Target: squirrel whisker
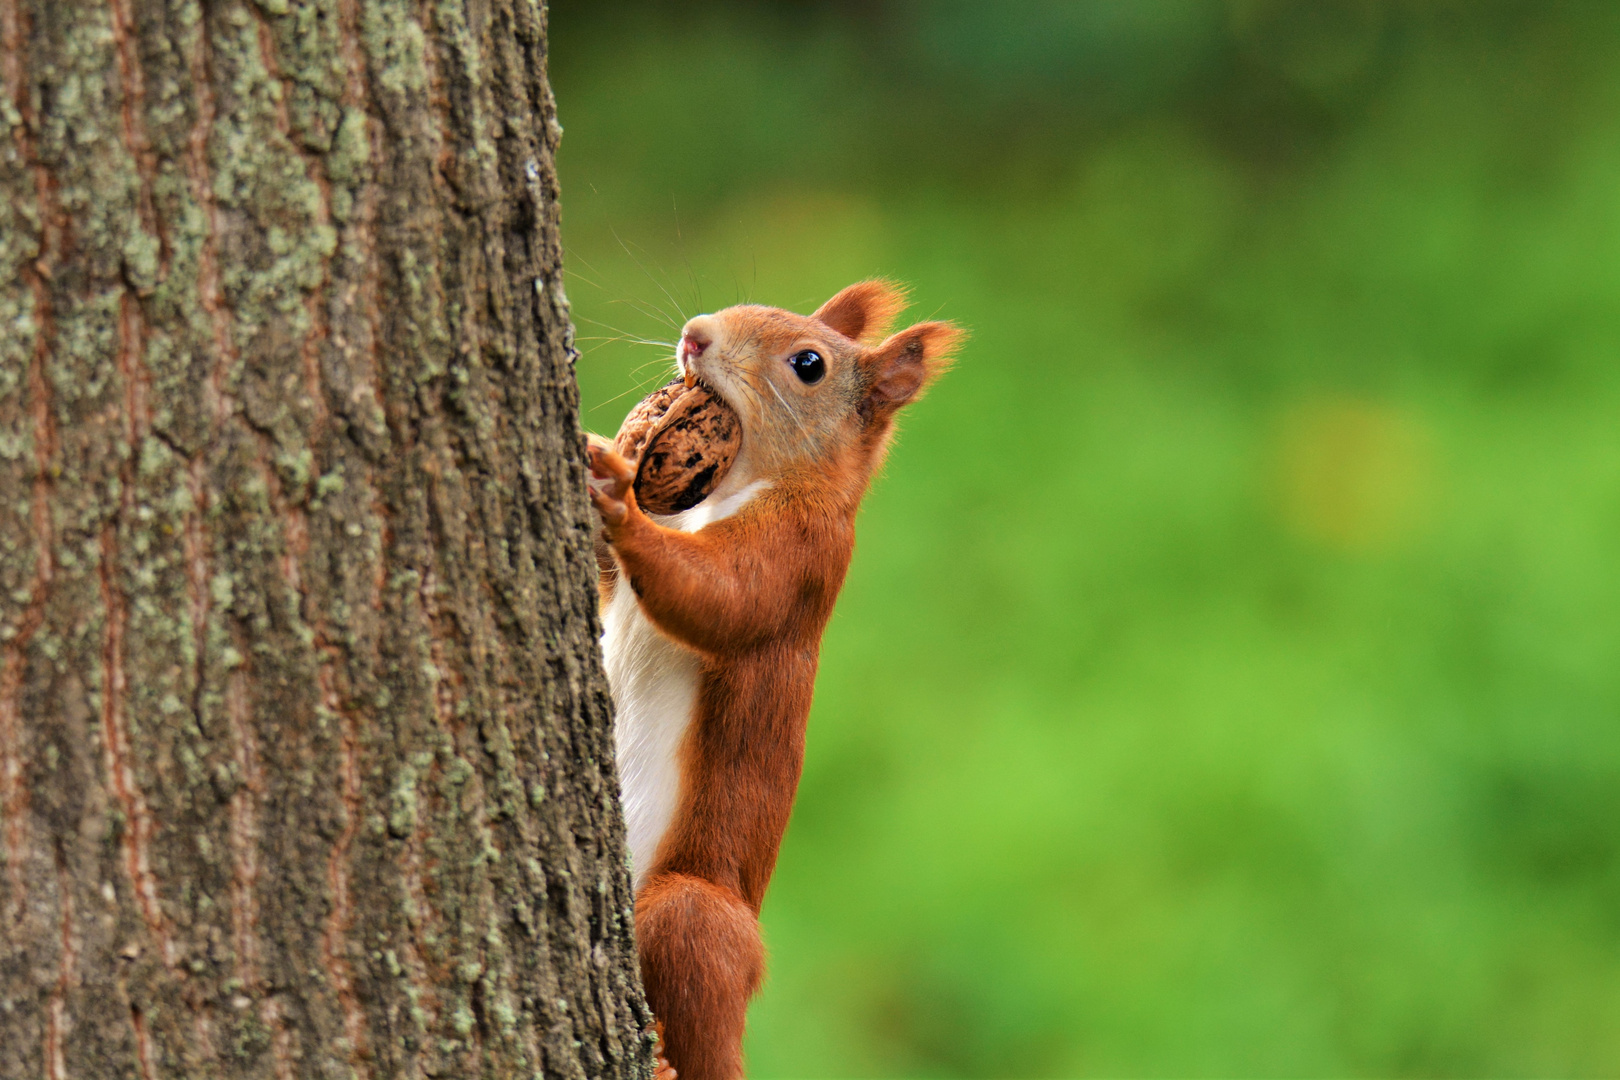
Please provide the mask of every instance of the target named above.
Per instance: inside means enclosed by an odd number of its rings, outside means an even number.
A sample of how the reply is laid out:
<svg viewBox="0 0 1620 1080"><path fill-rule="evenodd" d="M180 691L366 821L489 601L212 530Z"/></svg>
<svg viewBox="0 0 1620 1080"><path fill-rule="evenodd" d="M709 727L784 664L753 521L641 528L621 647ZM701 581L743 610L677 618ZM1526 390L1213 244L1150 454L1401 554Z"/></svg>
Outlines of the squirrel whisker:
<svg viewBox="0 0 1620 1080"><path fill-rule="evenodd" d="M764 384L774 394L793 420L803 436L809 437L809 433L801 419L797 413L771 382L767 379ZM757 387L754 383L752 377L745 371L739 368L739 373L746 382L754 389L757 397Z"/></svg>

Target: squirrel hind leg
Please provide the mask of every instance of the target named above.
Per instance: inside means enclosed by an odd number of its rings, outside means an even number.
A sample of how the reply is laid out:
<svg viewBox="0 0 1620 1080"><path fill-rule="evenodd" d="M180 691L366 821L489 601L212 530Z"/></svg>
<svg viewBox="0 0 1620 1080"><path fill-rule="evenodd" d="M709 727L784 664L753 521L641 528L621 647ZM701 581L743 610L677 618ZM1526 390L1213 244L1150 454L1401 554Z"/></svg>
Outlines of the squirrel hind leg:
<svg viewBox="0 0 1620 1080"><path fill-rule="evenodd" d="M655 1064L653 1075L653 1080L678 1080L678 1073L670 1064L666 1055L662 1024L656 1021L653 1025L653 1030L656 1040L654 1048Z"/></svg>
<svg viewBox="0 0 1620 1080"><path fill-rule="evenodd" d="M643 980L649 1004L662 1027L664 1058L683 1080L739 1080L743 1076L742 1041L747 1004L759 984L763 968L763 950L755 911L731 890L689 875L662 874L647 882L636 902L636 924Z"/></svg>

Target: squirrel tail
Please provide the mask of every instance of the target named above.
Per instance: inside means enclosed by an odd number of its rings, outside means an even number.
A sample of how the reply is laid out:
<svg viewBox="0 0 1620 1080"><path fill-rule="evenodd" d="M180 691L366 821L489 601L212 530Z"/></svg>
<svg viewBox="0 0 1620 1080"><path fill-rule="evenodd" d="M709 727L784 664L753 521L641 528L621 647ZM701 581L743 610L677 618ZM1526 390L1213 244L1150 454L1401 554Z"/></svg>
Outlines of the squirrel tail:
<svg viewBox="0 0 1620 1080"><path fill-rule="evenodd" d="M636 920L642 975L649 1004L662 1025L666 1056L681 1080L739 1080L743 1076L742 1041L747 1003L759 985L763 968L763 949L755 911L733 891L697 877L667 872L647 882L636 900Z"/></svg>

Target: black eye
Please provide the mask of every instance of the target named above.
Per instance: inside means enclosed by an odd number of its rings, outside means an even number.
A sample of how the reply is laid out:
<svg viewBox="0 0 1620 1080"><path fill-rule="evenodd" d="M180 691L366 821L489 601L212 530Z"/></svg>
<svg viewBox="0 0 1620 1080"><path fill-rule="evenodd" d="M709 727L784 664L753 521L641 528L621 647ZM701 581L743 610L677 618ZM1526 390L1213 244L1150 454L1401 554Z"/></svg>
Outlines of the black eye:
<svg viewBox="0 0 1620 1080"><path fill-rule="evenodd" d="M791 357L789 362L798 378L806 384L813 384L820 381L826 373L826 364L820 354L812 350L804 350Z"/></svg>

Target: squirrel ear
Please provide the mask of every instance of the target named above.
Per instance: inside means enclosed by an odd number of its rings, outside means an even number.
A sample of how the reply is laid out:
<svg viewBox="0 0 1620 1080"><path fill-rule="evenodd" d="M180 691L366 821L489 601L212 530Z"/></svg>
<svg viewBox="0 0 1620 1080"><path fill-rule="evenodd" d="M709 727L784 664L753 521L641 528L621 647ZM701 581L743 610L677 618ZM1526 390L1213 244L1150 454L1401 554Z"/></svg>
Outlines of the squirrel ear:
<svg viewBox="0 0 1620 1080"><path fill-rule="evenodd" d="M852 340L870 343L879 340L906 305L906 292L903 286L880 278L856 283L842 290L818 309L812 317Z"/></svg>
<svg viewBox="0 0 1620 1080"><path fill-rule="evenodd" d="M928 384L949 367L953 353L966 335L962 329L949 322L925 322L913 326L886 339L862 361L869 379L861 406L861 413L869 419L889 416L916 398Z"/></svg>

